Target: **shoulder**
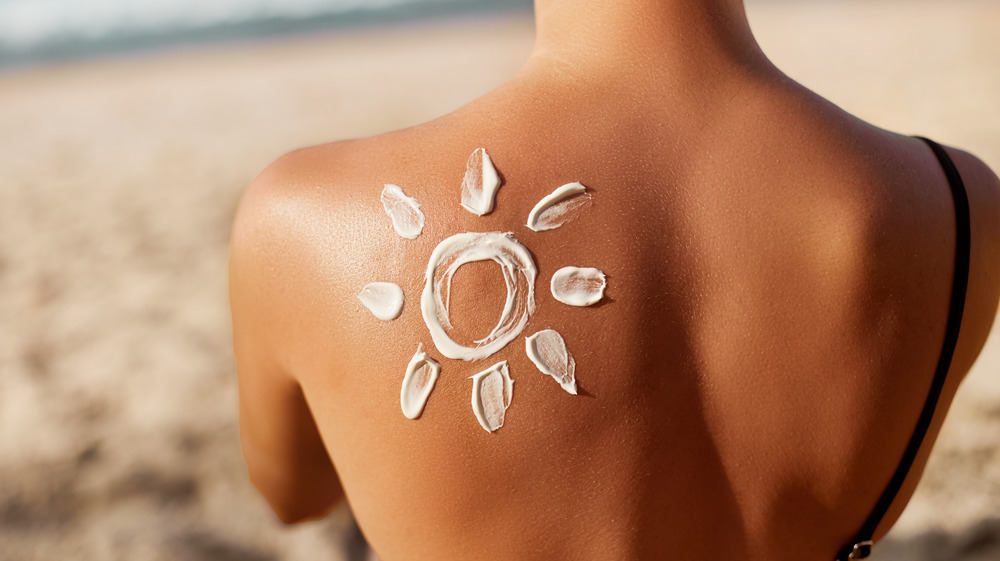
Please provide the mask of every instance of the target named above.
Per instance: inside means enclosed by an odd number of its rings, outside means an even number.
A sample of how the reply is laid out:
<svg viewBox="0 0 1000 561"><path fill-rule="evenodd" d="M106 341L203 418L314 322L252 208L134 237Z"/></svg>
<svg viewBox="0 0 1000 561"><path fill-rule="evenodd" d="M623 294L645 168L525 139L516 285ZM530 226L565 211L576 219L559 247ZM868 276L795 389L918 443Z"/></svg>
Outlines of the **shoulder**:
<svg viewBox="0 0 1000 561"><path fill-rule="evenodd" d="M307 248L304 242L309 236L302 237L313 227L312 218L319 208L329 206L332 196L330 185L336 183L335 174L326 169L329 164L320 154L332 151L309 148L294 151L281 156L266 167L246 189L235 214L231 235L230 264L230 286L232 295L237 295L237 290L265 284L274 279L272 273L277 268L284 268L296 261Z"/></svg>
<svg viewBox="0 0 1000 561"><path fill-rule="evenodd" d="M977 157L965 151L950 147L946 149L956 165L967 191L970 205L971 239L971 258L969 286L963 326L971 329L972 349L974 357L983 346L996 317L1000 298L1000 179L990 167Z"/></svg>
<svg viewBox="0 0 1000 561"><path fill-rule="evenodd" d="M317 369L308 363L323 356L316 349L345 328L344 318L357 313L356 291L378 277L389 277L395 268L414 263L411 253L426 249L427 235L406 244L406 251L400 251L400 241L386 215L379 197L385 183L398 183L406 187L408 194L419 196L422 203L431 203L431 181L421 193L408 176L419 175L421 160L412 156L415 150L428 150L423 136L403 131L362 139L337 142L291 151L268 165L247 188L234 218L229 265L229 289L235 337L258 342L269 355L282 357L282 367L297 376Z"/></svg>
<svg viewBox="0 0 1000 561"><path fill-rule="evenodd" d="M279 157L265 168L247 188L236 212L232 226L229 268L229 292L235 338L244 338L261 352L275 356L294 356L291 346L301 330L310 328L302 319L316 317L310 311L322 295L317 287L326 286L316 280L336 276L329 273L329 264L337 262L337 253L350 253L338 247L353 237L345 234L353 221L351 203L364 166L358 161L355 140L296 150ZM295 364L281 364L282 368L295 372Z"/></svg>
<svg viewBox="0 0 1000 561"><path fill-rule="evenodd" d="M234 246L242 244L247 237L267 233L265 229L291 226L298 220L292 220L293 216L325 202L333 202L339 192L343 191L349 177L360 167L355 156L359 151L356 145L357 141L346 141L295 150L282 155L264 168L247 188L240 203L234 222L233 239Z"/></svg>
<svg viewBox="0 0 1000 561"><path fill-rule="evenodd" d="M977 223L975 226L986 228L982 233L989 237L995 244L1000 234L1000 179L994 171L984 162L974 155L966 151L948 146L946 150L953 160L961 175L969 195L973 221Z"/></svg>
<svg viewBox="0 0 1000 561"><path fill-rule="evenodd" d="M248 187L241 200L234 219L231 241L231 258L237 267L245 263L239 259L264 259L293 260L312 249L318 235L326 231L347 227L356 218L353 205L359 198L371 191L377 174L372 163L379 160L377 139L343 141L295 150L281 156L264 168Z"/></svg>

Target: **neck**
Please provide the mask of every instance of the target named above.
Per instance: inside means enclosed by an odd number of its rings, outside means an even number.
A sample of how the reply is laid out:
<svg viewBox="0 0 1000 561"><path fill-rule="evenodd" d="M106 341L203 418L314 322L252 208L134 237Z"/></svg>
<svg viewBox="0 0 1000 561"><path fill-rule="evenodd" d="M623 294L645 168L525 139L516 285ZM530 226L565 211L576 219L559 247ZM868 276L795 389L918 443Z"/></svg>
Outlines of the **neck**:
<svg viewBox="0 0 1000 561"><path fill-rule="evenodd" d="M592 69L604 66L608 68L647 67L651 64L677 71L701 69L728 63L742 66L766 63L766 59L753 38L741 0L535 0L536 23L537 31L533 58L557 62L566 69L575 66Z"/></svg>

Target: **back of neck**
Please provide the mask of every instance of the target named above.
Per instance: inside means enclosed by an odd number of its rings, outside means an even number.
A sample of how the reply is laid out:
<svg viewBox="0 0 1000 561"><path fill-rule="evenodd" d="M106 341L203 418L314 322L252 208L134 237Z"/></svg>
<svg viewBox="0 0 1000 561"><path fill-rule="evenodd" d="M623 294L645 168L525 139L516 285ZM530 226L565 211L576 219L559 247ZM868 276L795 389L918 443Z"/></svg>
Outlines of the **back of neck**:
<svg viewBox="0 0 1000 561"><path fill-rule="evenodd" d="M769 64L752 35L741 0L535 0L537 35L533 59L559 63L562 71L608 69L622 72L632 68L658 68L680 73L710 69L719 65L755 66Z"/></svg>

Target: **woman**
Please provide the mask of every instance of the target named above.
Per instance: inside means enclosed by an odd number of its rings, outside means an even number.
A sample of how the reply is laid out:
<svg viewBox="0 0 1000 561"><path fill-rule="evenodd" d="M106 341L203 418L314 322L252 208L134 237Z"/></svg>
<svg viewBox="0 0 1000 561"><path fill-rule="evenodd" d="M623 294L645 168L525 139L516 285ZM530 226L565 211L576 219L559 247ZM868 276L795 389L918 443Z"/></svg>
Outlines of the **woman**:
<svg viewBox="0 0 1000 561"><path fill-rule="evenodd" d="M530 59L511 82L447 116L410 129L291 152L268 167L248 190L235 223L231 266L231 293L241 398L241 433L252 480L287 523L320 518L346 496L365 535L382 559L858 559L890 528L911 495L951 399L986 339L1000 298L1000 180L981 161L963 151L874 128L784 77L760 52L739 0L536 0L537 41ZM570 212L561 218L537 205L575 183ZM567 297L559 282L566 266L582 267L566 286L596 289ZM541 218L566 222L545 231ZM556 331L543 350L537 335ZM493 195L492 167L502 185Z"/></svg>

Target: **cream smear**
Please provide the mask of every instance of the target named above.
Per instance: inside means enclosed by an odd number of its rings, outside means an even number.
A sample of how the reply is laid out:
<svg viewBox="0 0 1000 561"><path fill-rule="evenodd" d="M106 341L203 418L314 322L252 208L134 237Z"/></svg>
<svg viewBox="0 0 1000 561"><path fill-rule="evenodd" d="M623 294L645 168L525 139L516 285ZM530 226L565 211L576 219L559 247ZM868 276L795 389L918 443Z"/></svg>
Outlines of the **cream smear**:
<svg viewBox="0 0 1000 561"><path fill-rule="evenodd" d="M382 282L374 282L366 285L356 296L366 308L378 319L385 321L389 321L398 317L403 307L404 297L402 289L394 283Z"/></svg>
<svg viewBox="0 0 1000 561"><path fill-rule="evenodd" d="M422 346L418 346L418 350L409 363L403 381L400 394L400 402L404 416L412 420L420 417L440 372L439 364L422 351Z"/></svg>
<svg viewBox="0 0 1000 561"><path fill-rule="evenodd" d="M391 218L393 226L398 235L407 239L416 239L421 233L425 222L425 218L416 199L405 195L399 185L385 184L381 196L381 201L386 214Z"/></svg>
<svg viewBox="0 0 1000 561"><path fill-rule="evenodd" d="M443 240L432 253L427 268L421 302L421 311L437 349L448 358L472 361L488 357L501 349L521 333L535 309L534 288L537 270L530 252L509 233L490 232L486 233L460 233ZM485 337L475 341L475 346L467 346L457 343L445 331L452 328L449 316L449 301L452 278L458 268L467 263L492 260L500 265L507 290L505 304L496 327Z"/></svg>
<svg viewBox="0 0 1000 561"><path fill-rule="evenodd" d="M494 432L504 425L505 413L511 402L513 391L513 381L510 377L507 362L502 361L483 371L470 377L473 381L472 397L471 402L473 411L482 427L489 432Z"/></svg>
<svg viewBox="0 0 1000 561"><path fill-rule="evenodd" d="M592 198L590 194L586 192L586 187L578 182L562 185L552 193L540 200L530 212L527 222L527 226L534 231L538 232L557 228L573 219L583 210L591 204Z"/></svg>
<svg viewBox="0 0 1000 561"><path fill-rule="evenodd" d="M470 157L467 164L467 169L462 186L461 201L461 206L473 213L480 216L487 214L493 210L496 193L501 183L499 176L489 156L484 148L479 148Z"/></svg>
<svg viewBox="0 0 1000 561"><path fill-rule="evenodd" d="M564 390L573 395L577 395L577 388L575 378L575 361L569 352L561 335L553 329L546 329L526 338L526 354L541 372L550 376L557 381Z"/></svg>
<svg viewBox="0 0 1000 561"><path fill-rule="evenodd" d="M603 272L595 268L564 267L558 270L553 276L550 284L552 295L560 302L574 306L589 306L595 304L603 298L606 282L606 278Z"/></svg>

